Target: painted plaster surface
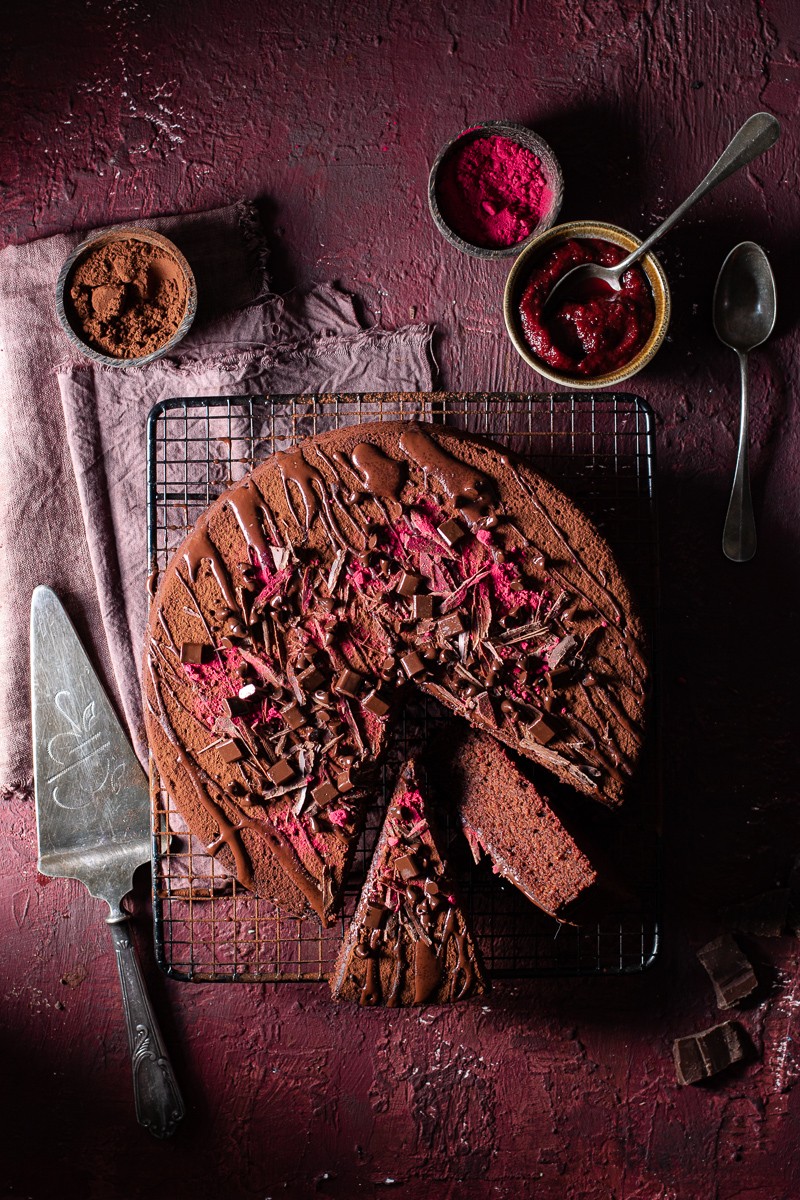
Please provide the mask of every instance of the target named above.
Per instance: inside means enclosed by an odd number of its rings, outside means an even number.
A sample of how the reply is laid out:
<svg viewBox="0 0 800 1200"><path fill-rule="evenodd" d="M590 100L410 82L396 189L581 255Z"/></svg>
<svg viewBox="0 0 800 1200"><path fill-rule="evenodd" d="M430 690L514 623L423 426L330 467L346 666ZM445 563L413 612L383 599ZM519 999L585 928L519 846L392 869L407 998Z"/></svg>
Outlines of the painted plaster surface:
<svg viewBox="0 0 800 1200"><path fill-rule="evenodd" d="M322 986L184 986L161 978L149 957L146 871L137 887L138 939L191 1112L171 1144L157 1144L135 1125L118 983L101 907L78 885L37 878L33 807L14 801L2 813L0 1000L5 1151L0 1177L3 1196L97 1200L387 1196L431 1200L535 1197L539 1200L789 1200L800 1195L800 943L790 937L749 941L763 978L761 1001L740 1013L759 1057L708 1087L676 1088L670 1041L716 1022L712 990L693 950L720 931L719 907L785 881L800 844L797 675L800 500L796 262L800 15L794 1L598 0L438 4L234 3L229 0L44 0L5 14L0 30L0 236L4 243L166 211L203 209L243 195L258 198L274 235L273 274L278 289L337 279L388 327L416 318L437 324L442 383L452 389L528 389L537 385L501 332L500 301L506 266L463 258L438 236L426 212L426 169L442 142L476 120L509 117L542 132L562 161L567 184L563 217L602 217L644 234L695 185L745 116L765 107L785 122L780 145L697 207L659 251L672 286L674 317L668 342L634 388L658 413L663 588L662 665L667 860L666 943L660 966L642 978L504 984L485 1004L400 1014L363 1013L332 1005ZM735 447L737 376L735 357L716 341L709 319L713 284L726 252L746 237L764 245L776 269L780 299L777 332L752 361L754 487L761 542L753 564L737 567L722 559L720 538Z"/></svg>

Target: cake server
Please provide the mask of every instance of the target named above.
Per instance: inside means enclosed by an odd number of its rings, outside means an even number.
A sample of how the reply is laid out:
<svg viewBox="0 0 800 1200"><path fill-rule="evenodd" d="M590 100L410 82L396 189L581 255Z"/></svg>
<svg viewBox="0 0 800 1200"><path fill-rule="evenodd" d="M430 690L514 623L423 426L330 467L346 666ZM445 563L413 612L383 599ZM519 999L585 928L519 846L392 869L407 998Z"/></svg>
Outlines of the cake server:
<svg viewBox="0 0 800 1200"><path fill-rule="evenodd" d="M143 980L121 901L131 887L133 870L150 859L150 804L146 778L61 603L52 590L41 585L33 591L31 609L31 645L34 772L40 873L53 877L79 879L93 896L106 900L109 910L108 922L119 972L131 1055L137 1121L158 1138L170 1137L185 1113L184 1105Z"/></svg>

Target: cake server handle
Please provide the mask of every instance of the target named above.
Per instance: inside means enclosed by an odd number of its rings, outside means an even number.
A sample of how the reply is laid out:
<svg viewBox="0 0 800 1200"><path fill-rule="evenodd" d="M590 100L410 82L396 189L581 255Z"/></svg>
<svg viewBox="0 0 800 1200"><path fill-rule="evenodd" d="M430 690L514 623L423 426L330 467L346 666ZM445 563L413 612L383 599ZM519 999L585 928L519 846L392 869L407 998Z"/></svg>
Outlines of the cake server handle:
<svg viewBox="0 0 800 1200"><path fill-rule="evenodd" d="M126 916L119 910L108 919L120 979L131 1059L136 1113L138 1122L157 1138L163 1139L172 1135L185 1114L185 1107L144 982Z"/></svg>

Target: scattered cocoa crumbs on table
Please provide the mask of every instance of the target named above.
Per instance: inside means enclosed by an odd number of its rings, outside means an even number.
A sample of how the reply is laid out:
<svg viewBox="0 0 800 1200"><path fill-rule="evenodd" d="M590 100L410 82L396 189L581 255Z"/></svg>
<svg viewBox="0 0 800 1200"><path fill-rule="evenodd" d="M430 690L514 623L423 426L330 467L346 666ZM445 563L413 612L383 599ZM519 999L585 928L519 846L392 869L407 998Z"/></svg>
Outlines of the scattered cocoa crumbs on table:
<svg viewBox="0 0 800 1200"><path fill-rule="evenodd" d="M123 239L94 248L76 265L69 283L67 305L70 322L80 337L93 348L111 357L129 359L145 356L161 348L176 332L186 312L188 289L184 273L175 257L163 248L137 239Z"/></svg>

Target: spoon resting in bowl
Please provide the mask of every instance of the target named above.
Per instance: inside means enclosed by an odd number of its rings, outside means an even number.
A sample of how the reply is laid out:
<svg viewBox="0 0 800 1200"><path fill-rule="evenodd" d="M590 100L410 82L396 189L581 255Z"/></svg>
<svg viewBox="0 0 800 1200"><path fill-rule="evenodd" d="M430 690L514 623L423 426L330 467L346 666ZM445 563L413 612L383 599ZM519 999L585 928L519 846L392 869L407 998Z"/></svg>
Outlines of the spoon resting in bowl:
<svg viewBox="0 0 800 1200"><path fill-rule="evenodd" d="M770 148L779 139L780 125L775 117L767 113L757 113L749 118L738 131L714 166L687 199L638 247L614 266L603 266L596 264L585 264L572 268L557 281L545 301L542 312L552 311L558 301L563 302L592 281L598 281L607 285L614 292L621 291L621 277L651 249L670 228L699 200L726 178Z"/></svg>

